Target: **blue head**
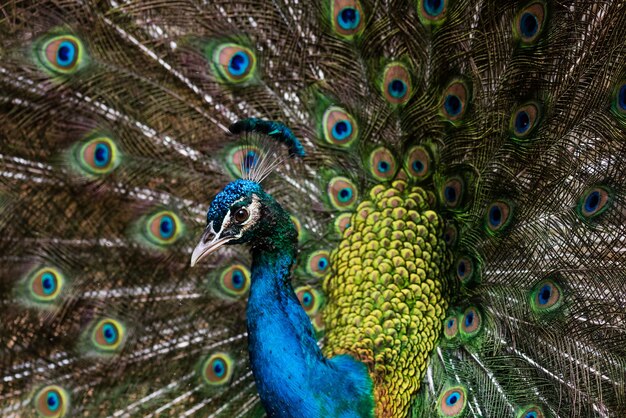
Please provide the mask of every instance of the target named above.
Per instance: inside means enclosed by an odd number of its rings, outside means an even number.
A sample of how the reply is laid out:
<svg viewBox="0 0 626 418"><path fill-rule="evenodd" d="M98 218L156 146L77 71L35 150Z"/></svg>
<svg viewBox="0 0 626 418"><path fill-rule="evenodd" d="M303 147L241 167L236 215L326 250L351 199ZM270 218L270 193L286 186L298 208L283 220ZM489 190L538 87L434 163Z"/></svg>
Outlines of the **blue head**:
<svg viewBox="0 0 626 418"><path fill-rule="evenodd" d="M215 251L224 245L243 244L249 243L252 248L261 248L265 249L283 243L292 244L297 238L297 234L288 214L269 194L265 193L260 184L249 180L235 180L227 185L212 201L207 214L207 225L199 243L193 251L191 262L192 266L209 254Z"/></svg>

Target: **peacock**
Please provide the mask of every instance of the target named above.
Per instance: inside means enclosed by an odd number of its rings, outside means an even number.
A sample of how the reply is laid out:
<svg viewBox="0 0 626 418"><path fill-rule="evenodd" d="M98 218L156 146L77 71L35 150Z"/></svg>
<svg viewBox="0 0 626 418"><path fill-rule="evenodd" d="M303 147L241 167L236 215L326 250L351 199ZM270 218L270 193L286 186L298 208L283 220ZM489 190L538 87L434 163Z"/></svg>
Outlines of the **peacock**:
<svg viewBox="0 0 626 418"><path fill-rule="evenodd" d="M242 0L7 0L0 4L0 415L4 417L460 417L626 417L626 3L620 0Z"/></svg>

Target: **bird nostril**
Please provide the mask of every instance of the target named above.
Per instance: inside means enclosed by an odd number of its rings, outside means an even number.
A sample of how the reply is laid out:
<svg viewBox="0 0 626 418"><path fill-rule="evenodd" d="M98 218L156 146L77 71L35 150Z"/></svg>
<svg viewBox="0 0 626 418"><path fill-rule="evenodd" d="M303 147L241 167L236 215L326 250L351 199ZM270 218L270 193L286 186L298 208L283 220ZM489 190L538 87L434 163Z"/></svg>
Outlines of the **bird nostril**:
<svg viewBox="0 0 626 418"><path fill-rule="evenodd" d="M203 239L203 244L207 244L206 243L213 240L215 236L215 234L213 233L208 233L210 234L206 234Z"/></svg>

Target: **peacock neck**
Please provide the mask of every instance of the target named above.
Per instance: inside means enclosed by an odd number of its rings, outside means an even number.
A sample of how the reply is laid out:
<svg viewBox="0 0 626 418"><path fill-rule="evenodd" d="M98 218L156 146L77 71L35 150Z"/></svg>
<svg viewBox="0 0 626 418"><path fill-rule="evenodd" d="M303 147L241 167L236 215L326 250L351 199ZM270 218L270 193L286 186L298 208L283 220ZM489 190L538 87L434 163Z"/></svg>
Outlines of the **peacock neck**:
<svg viewBox="0 0 626 418"><path fill-rule="evenodd" d="M293 224L287 219L288 226L280 226L262 245L252 246L252 280L247 309L247 318L250 360L260 397L269 417L309 417L332 416L356 417L371 416L373 409L372 386L367 370L362 364L347 356L327 360L319 349L310 320L301 306L292 287L289 279L296 252L295 229L291 232L284 229L293 229Z"/></svg>

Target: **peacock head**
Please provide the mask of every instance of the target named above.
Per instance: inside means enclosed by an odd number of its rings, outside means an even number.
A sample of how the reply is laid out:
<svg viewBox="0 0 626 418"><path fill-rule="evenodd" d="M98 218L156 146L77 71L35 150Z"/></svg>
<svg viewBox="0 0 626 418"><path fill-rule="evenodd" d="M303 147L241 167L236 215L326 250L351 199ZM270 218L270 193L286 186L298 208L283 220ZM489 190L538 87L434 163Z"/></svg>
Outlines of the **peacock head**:
<svg viewBox="0 0 626 418"><path fill-rule="evenodd" d="M275 201L273 197L265 192L259 183L249 180L238 179L228 184L223 190L219 192L210 205L207 215L207 226L192 254L191 261L192 267L202 259L225 245L248 244L253 248L260 248L265 249L269 246L275 246L279 241L294 242L297 238L297 233L286 211Z"/></svg>

